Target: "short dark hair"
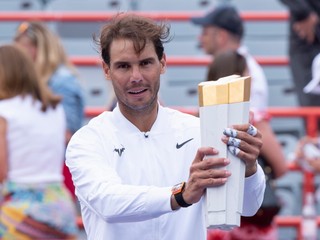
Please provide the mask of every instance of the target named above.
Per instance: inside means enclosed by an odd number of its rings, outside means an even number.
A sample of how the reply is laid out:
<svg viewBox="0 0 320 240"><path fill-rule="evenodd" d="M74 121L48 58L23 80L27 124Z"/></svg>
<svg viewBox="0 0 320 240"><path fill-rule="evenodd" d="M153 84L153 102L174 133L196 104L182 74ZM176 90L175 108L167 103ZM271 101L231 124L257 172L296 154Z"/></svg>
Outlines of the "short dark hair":
<svg viewBox="0 0 320 240"><path fill-rule="evenodd" d="M163 23L158 24L154 21L152 19L132 14L119 14L114 17L111 21L104 25L101 29L100 38L97 42L100 47L100 53L102 58L104 62L108 65L110 64L110 47L112 42L116 39L128 39L132 41L135 50L137 54L141 53L149 40L153 43L157 55L159 60L161 60L163 56L164 50L163 44L171 40L169 37L170 31L170 25Z"/></svg>

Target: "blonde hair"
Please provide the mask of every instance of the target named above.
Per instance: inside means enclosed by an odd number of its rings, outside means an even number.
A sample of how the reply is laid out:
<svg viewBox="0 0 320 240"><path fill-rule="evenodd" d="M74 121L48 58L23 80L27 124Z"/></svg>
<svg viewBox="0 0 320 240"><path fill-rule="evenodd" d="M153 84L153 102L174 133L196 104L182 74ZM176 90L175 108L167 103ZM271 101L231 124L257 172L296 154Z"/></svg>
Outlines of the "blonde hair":
<svg viewBox="0 0 320 240"><path fill-rule="evenodd" d="M38 21L22 22L17 30L14 40L18 42L21 37L26 36L30 39L32 44L36 47L37 51L35 61L36 68L38 72L40 77L44 82L48 82L51 76L61 64L66 66L76 75L76 70L73 64L69 60L66 54L62 44L58 36L51 31L49 29L44 23Z"/></svg>
<svg viewBox="0 0 320 240"><path fill-rule="evenodd" d="M23 96L30 95L35 99L39 100L42 104L41 110L44 111L50 106L55 108L57 104L61 101L61 97L53 94L50 90L47 84L40 80L39 79L37 74L33 63L30 57L21 48L16 45L4 45L0 47L0 100L5 99L11 98L19 95Z"/></svg>

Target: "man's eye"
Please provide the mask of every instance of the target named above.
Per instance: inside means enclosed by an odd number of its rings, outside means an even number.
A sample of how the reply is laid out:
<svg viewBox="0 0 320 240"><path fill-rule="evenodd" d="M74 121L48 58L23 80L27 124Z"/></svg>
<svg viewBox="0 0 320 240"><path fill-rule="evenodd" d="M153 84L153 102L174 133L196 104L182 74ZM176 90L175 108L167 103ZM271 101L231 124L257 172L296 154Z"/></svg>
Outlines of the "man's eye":
<svg viewBox="0 0 320 240"><path fill-rule="evenodd" d="M141 62L141 66L146 66L152 63L151 62L150 60L146 60L146 61Z"/></svg>
<svg viewBox="0 0 320 240"><path fill-rule="evenodd" d="M127 64L122 64L118 65L118 68L121 69L125 69L129 68L129 65Z"/></svg>

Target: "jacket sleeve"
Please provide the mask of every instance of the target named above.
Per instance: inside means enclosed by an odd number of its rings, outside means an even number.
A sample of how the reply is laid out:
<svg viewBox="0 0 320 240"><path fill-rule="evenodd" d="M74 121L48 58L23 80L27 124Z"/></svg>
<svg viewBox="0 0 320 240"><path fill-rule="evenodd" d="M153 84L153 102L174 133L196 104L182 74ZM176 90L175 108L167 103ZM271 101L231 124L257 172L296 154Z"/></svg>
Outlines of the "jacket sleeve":
<svg viewBox="0 0 320 240"><path fill-rule="evenodd" d="M78 78L65 68L61 67L52 77L49 83L49 85L54 93L62 97L62 104L65 112L67 124L67 128L72 134L76 132L82 126L84 119L84 94L83 90L80 85Z"/></svg>
<svg viewBox="0 0 320 240"><path fill-rule="evenodd" d="M243 204L243 210L242 215L245 216L252 216L257 212L261 205L264 197L265 187L266 186L265 177L264 173L260 165L258 164L257 172L253 175L245 179L244 195Z"/></svg>

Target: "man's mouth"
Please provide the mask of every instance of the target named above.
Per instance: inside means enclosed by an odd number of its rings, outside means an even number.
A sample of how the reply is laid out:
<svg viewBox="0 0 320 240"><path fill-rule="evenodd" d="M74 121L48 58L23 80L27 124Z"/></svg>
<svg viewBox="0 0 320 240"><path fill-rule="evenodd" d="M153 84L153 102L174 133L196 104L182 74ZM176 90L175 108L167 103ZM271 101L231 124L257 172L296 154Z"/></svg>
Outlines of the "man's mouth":
<svg viewBox="0 0 320 240"><path fill-rule="evenodd" d="M138 90L130 90L129 93L132 94L140 94L148 90L146 89L142 89Z"/></svg>

